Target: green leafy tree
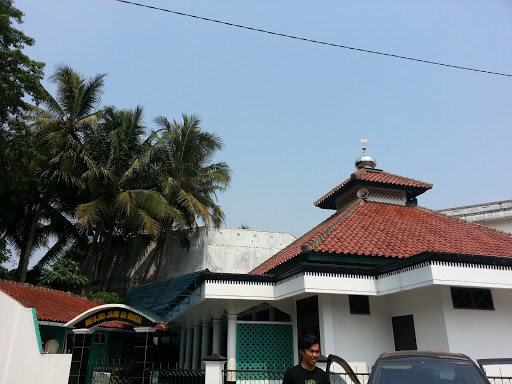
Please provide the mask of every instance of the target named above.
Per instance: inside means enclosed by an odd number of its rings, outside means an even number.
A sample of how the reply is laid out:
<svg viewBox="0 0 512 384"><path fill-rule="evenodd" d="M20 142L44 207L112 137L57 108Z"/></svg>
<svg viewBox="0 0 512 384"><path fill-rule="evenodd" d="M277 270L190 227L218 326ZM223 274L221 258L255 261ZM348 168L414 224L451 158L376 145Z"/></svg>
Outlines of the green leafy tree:
<svg viewBox="0 0 512 384"><path fill-rule="evenodd" d="M34 45L34 40L14 27L14 23L21 24L23 15L21 11L14 7L11 0L0 0L0 169L0 198L3 203L0 207L0 240L13 247L16 253L32 254L34 248L27 250L25 246L30 237L32 244L44 243L44 238L37 234L38 226L26 225L32 212L30 205L39 194L39 182L34 172L36 163L40 159L34 147L33 138L31 133L23 122L11 119L26 111L26 105L23 99L27 95L37 102L45 95L39 81L43 78L44 63L32 60L22 52L23 47Z"/></svg>
<svg viewBox="0 0 512 384"><path fill-rule="evenodd" d="M44 162L44 157L37 151L32 131L23 121L11 120L0 131L0 178L0 199L4 203L0 205L0 239L7 241L17 255L28 255L26 262L36 249L46 244L48 240L48 226L49 204L43 205L41 199L44 188L38 175L39 165ZM21 281L25 281L26 275L26 269Z"/></svg>
<svg viewBox="0 0 512 384"><path fill-rule="evenodd" d="M103 110L96 110L103 88L103 73L88 79L66 66L59 66L49 80L57 84L57 97L55 98L43 89L45 95L40 106L28 105L28 112L24 117L31 125L35 147L41 159L36 165L39 185L32 201L27 202L27 213L22 230L27 234L23 240L23 247L19 249L20 257L17 273L19 281L25 282L30 257L39 246L37 232L45 222L50 221L51 225L46 226L46 234L56 236L58 240L38 266L42 267L47 262L77 251L77 246L81 245L82 252L86 252L84 248L88 243L88 238L77 230L70 221L74 216L74 211L78 203L87 201L86 191L81 175L88 170L90 159L89 154L84 148L85 139L93 133Z"/></svg>
<svg viewBox="0 0 512 384"><path fill-rule="evenodd" d="M11 0L0 0L0 127L8 120L9 116L16 115L23 111L25 105L23 98L26 94L37 100L41 98L43 94L40 85L43 75L44 63L32 60L22 52L23 47L34 45L34 40L13 26L13 21L21 25L24 14L21 11L14 7Z"/></svg>
<svg viewBox="0 0 512 384"><path fill-rule="evenodd" d="M124 299L120 297L117 293L113 292L94 292L90 291L92 292L87 292L87 298L90 300L98 300L104 303L105 304L122 304L126 301Z"/></svg>
<svg viewBox="0 0 512 384"><path fill-rule="evenodd" d="M53 264L51 269L44 270L39 279L39 284L49 288L67 291L71 291L77 293L88 283L86 276L79 275L80 267L79 263L73 260L67 259L59 259Z"/></svg>
<svg viewBox="0 0 512 384"><path fill-rule="evenodd" d="M1 264L9 261L11 256L11 252L10 250L7 246L7 242L5 238L3 239L0 238L0 278L10 280L15 276L11 276L11 274L9 270Z"/></svg>

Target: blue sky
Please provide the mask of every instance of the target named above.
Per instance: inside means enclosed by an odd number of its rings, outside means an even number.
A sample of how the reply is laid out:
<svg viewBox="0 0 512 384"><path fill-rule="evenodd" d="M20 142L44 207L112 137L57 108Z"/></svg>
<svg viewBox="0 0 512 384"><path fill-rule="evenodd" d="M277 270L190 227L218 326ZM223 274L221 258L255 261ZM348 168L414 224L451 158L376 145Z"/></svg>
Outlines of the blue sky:
<svg viewBox="0 0 512 384"><path fill-rule="evenodd" d="M419 204L434 209L512 199L512 180L510 168L512 111L511 100L512 78L440 67L283 38L105 0L15 0L14 5L26 14L20 29L36 40L35 46L26 50L30 57L45 62L47 78L59 63L66 64L85 75L108 73L102 104L124 108L145 107L148 130L153 127L152 119L159 114L178 119L182 113L201 115L204 129L220 134L226 145L216 160L225 160L233 170L233 183L218 199L226 214L228 228L247 224L252 229L288 232L298 237L332 213L315 207L311 203L349 176L361 151L360 138L368 137L368 153L377 159L379 169L435 184L432 190L419 197ZM182 1L138 0L144 4L311 39L498 72L512 73L512 3L507 0L354 1L336 0Z"/></svg>

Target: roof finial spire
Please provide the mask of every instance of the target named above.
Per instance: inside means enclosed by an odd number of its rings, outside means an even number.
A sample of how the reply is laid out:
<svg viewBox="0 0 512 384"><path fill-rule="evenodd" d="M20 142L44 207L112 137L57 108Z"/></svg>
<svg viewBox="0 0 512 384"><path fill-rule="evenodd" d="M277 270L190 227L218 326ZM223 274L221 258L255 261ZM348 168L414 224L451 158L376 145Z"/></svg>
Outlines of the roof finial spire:
<svg viewBox="0 0 512 384"><path fill-rule="evenodd" d="M368 140L365 138L363 138L360 140L363 144L363 155L366 155L366 144Z"/></svg>
<svg viewBox="0 0 512 384"><path fill-rule="evenodd" d="M366 144L368 140L369 139L363 138L360 140L363 144L363 155L356 160L355 165L357 169L366 168L374 169L375 168L377 164L375 159L371 156L367 155L366 150L367 149Z"/></svg>

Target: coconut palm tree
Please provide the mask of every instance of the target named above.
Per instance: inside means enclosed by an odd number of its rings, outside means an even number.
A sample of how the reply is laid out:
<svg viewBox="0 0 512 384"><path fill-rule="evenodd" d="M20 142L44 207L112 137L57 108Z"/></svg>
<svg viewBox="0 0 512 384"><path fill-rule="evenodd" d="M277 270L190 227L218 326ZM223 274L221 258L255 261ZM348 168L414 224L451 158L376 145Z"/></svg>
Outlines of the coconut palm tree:
<svg viewBox="0 0 512 384"><path fill-rule="evenodd" d="M159 191L169 205L171 214L167 215L161 223L161 230L156 249L153 254L153 258L147 265L144 280L148 279L155 266L157 271L161 269L165 259L168 243L171 237L182 244L187 239L183 235L185 230L197 227L201 222L207 226L213 226L218 227L224 220L224 213L216 201L217 193L226 189L231 179L231 170L225 162L212 163L213 156L221 149L223 144L219 136L202 130L200 126L200 119L194 115L190 116L183 114L183 122L171 121L162 116L156 118L155 122L160 129L156 133L160 136L155 144L151 158L151 168L158 184ZM152 277L156 279L156 272Z"/></svg>
<svg viewBox="0 0 512 384"><path fill-rule="evenodd" d="M77 206L76 215L80 228L92 233L93 240L85 264L85 270L92 261L92 256L96 255L92 270L94 281L98 280L100 265L106 265L107 269L103 282L99 284L102 291L107 291L116 263L132 249L131 244L143 237L150 239L158 236L160 232L160 221L164 219L168 212L167 203L158 192L151 189L147 182L147 169L141 167L153 141L153 136L144 139L144 126L142 122L143 111L140 106L133 110L118 110L113 107L109 107L104 110L103 120L94 133L87 138L85 145L90 156L89 168L81 177L90 192L91 201Z"/></svg>

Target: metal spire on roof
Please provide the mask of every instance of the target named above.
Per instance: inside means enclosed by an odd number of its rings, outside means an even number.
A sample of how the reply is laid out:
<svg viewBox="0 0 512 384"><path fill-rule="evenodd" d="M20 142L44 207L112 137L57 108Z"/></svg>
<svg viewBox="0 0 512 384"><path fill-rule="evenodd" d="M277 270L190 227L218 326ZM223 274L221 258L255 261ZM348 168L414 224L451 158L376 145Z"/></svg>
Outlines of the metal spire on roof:
<svg viewBox="0 0 512 384"><path fill-rule="evenodd" d="M367 149L366 144L368 140L368 139L364 138L360 140L363 144L363 155L356 159L355 166L357 169L366 168L375 169L376 165L377 165L376 161L372 156L368 155L367 156L366 149Z"/></svg>

